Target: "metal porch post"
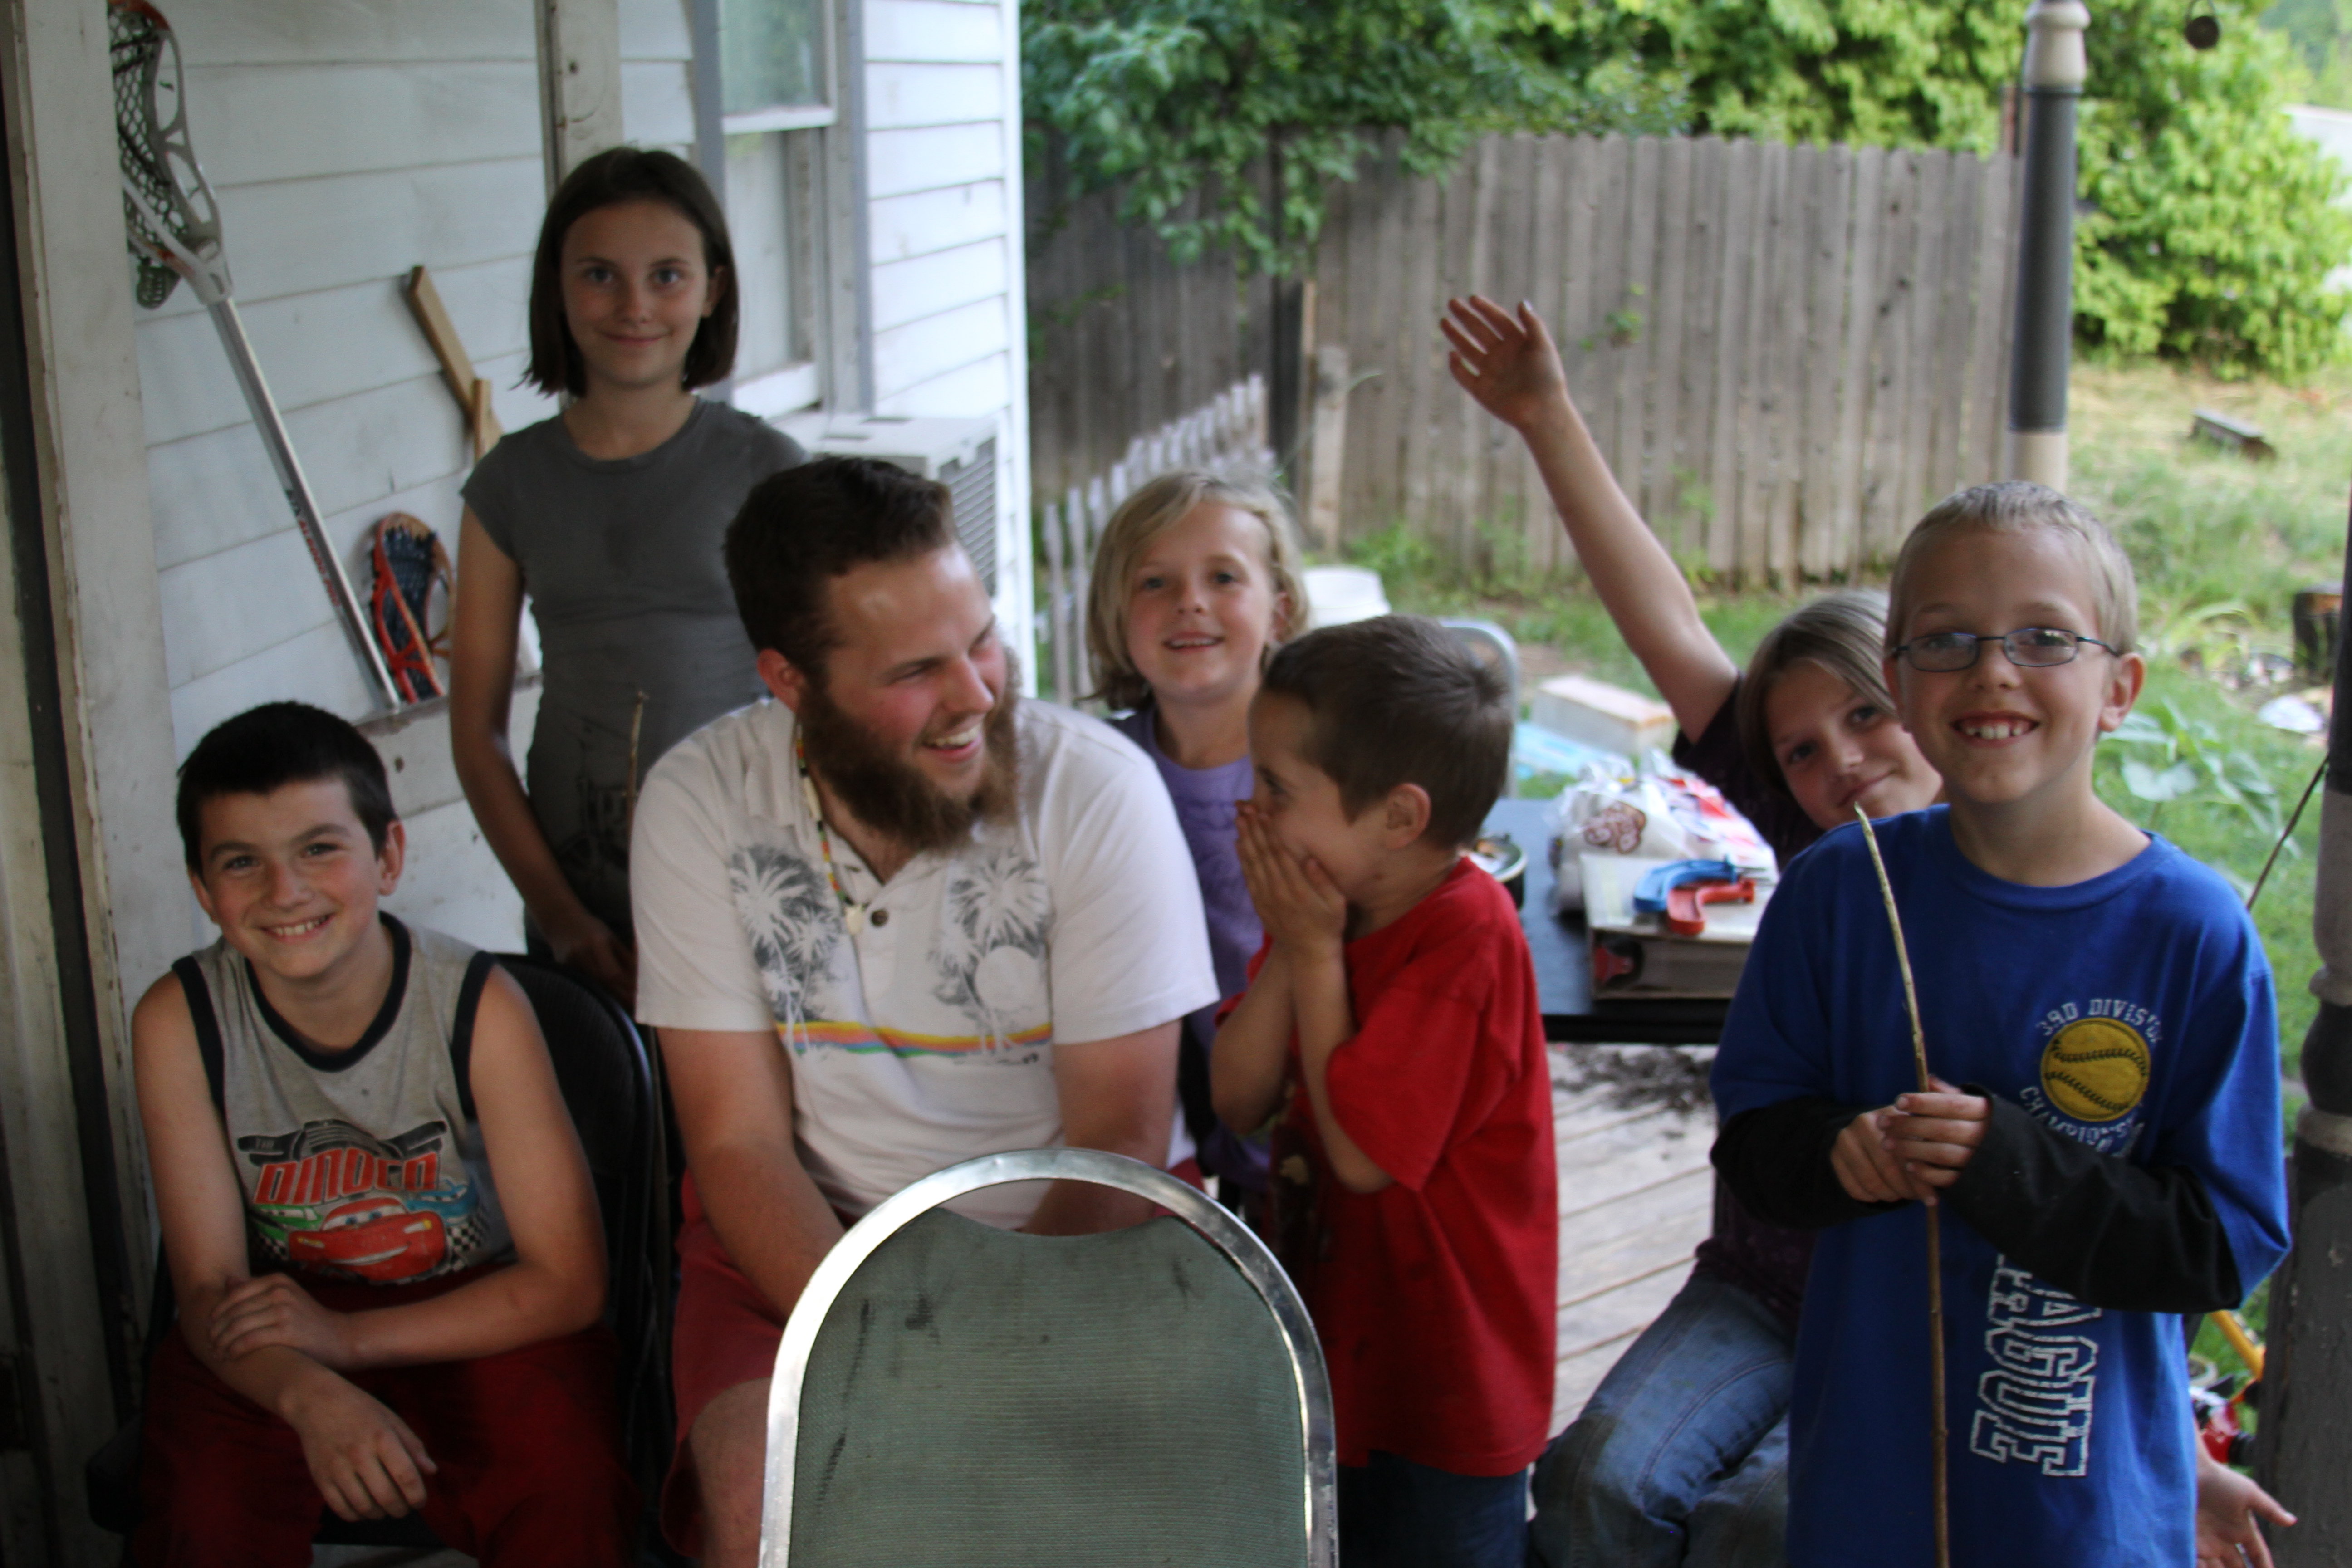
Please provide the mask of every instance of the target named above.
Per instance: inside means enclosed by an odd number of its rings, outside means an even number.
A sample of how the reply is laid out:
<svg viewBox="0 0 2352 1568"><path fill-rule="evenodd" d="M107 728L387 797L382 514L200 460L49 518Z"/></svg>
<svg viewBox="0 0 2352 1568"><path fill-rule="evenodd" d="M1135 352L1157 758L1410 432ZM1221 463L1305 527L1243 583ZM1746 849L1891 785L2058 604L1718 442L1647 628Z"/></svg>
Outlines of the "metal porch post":
<svg viewBox="0 0 2352 1568"><path fill-rule="evenodd" d="M2321 1006L2305 1037L2302 1066L2309 1103L2297 1121L2292 1156L2293 1251L2274 1279L2270 1299L2269 1347L2257 1445L2258 1471L2265 1486L2300 1517L2297 1526L2272 1533L2273 1556L2280 1568L2341 1568L2352 1560L2352 1426L2344 1415L2352 1399L2352 717L2340 700L2352 662L2352 639L2338 638L2331 730L2313 921L2321 968L2310 984Z"/></svg>
<svg viewBox="0 0 2352 1568"><path fill-rule="evenodd" d="M2076 174L2075 112L2087 74L2084 34L2091 16L2080 0L2035 0L2026 16L2024 163L2009 416L2003 467L2006 475L2064 489L2068 472L2066 413L2071 343L2072 231Z"/></svg>

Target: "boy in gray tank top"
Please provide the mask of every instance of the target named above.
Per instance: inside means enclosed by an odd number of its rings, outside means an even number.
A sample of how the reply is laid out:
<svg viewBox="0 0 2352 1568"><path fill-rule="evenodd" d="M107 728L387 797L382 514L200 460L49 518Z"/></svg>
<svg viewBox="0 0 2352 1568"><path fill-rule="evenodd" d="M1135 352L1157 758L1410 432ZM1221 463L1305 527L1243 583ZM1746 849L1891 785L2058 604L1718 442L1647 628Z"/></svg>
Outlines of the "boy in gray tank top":
<svg viewBox="0 0 2352 1568"><path fill-rule="evenodd" d="M271 703L223 723L183 764L178 811L192 882L223 937L150 987L134 1014L134 1070L180 1321L158 1349L148 1385L135 1558L142 1563L308 1565L322 1507L348 1520L421 1513L445 1542L489 1564L627 1563L638 1497L620 1455L612 1333L600 1321L606 1265L593 1186L528 1000L490 955L381 913L377 901L397 885L405 847L378 756L349 723L302 703Z"/></svg>

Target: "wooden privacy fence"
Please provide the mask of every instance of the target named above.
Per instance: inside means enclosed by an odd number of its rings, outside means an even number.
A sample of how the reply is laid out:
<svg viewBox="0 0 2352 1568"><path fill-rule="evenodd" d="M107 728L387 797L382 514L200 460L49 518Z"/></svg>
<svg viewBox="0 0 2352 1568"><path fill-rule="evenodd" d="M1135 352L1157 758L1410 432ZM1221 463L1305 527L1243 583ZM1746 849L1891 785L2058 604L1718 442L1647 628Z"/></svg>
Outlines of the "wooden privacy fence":
<svg viewBox="0 0 2352 1568"><path fill-rule="evenodd" d="M1039 498L1062 496L1121 462L1133 439L1200 410L1223 391L1272 368L1274 282L1262 276L1241 279L1229 254L1180 266L1152 227L1118 222L1116 192L1063 200L1067 177L1049 138L1041 167L1026 187L1031 492Z"/></svg>
<svg viewBox="0 0 2352 1568"><path fill-rule="evenodd" d="M1548 570L1570 565L1571 555L1520 444L1454 386L1435 324L1446 297L1475 290L1538 306L1561 342L1571 390L1621 482L1684 561L1745 580L1830 577L1883 560L1934 498L1996 473L2004 421L2017 183L2011 157L1670 138L1505 137L1484 140L1444 179L1405 177L1390 148L1334 193L1302 319L1312 373L1299 425L1308 447L1291 467L1311 542L1330 545L1402 522L1465 563ZM1058 494L1134 431L1162 420L1189 378L1276 363L1271 289L1236 279L1230 257L1178 268L1149 232L1117 226L1105 198L1089 198L1031 247L1032 394L1035 493Z"/></svg>
<svg viewBox="0 0 2352 1568"><path fill-rule="evenodd" d="M1084 630L1094 556L1104 530L1118 507L1151 478L1173 469L1192 468L1224 474L1270 475L1276 462L1267 439L1267 402L1264 378L1253 375L1222 391L1202 406L1131 442L1118 462L1044 504L1039 523L1045 570L1039 679L1042 693L1066 703L1077 701L1094 689Z"/></svg>
<svg viewBox="0 0 2352 1568"><path fill-rule="evenodd" d="M1885 557L1927 503L1961 484L1992 477L2000 457L2012 284L2014 161L2006 157L1689 139L1488 138L1445 180L1410 180L1388 159L1338 192L1315 271L1319 435L1345 417L1338 474L1316 453L1318 499L1333 495L1346 533L1403 521L1471 560L1517 537L1530 566L1565 565L1569 549L1519 442L1453 384L1434 322L1444 298L1475 290L1537 305L1561 342L1570 389L1622 485L1683 559L1744 579L1831 576Z"/></svg>

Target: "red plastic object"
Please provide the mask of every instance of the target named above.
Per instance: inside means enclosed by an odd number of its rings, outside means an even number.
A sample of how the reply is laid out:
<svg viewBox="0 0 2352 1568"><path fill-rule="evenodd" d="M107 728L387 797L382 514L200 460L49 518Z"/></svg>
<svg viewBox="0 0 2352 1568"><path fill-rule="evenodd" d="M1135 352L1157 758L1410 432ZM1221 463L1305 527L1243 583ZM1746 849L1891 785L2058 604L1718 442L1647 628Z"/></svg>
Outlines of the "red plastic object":
<svg viewBox="0 0 2352 1568"><path fill-rule="evenodd" d="M1693 937L1704 932L1706 923L1701 906L1717 903L1753 903L1756 887L1752 879L1741 879L1737 881L1711 881L1689 883L1669 889L1663 922L1668 932Z"/></svg>
<svg viewBox="0 0 2352 1568"><path fill-rule="evenodd" d="M2236 1416L2240 1395L2232 1398L2198 1401L2199 1434L2206 1451L2216 1460L2224 1464L2242 1465L2250 1461L2252 1436L2242 1428Z"/></svg>

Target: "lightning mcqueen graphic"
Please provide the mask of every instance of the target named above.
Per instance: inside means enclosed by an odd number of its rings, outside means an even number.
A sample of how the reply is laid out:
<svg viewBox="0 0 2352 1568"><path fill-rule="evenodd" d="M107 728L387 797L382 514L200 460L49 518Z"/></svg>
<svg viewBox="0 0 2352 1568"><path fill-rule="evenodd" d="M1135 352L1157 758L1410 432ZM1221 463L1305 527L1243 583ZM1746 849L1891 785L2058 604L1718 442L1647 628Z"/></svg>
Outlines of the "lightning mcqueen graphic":
<svg viewBox="0 0 2352 1568"><path fill-rule="evenodd" d="M290 1260L299 1266L345 1272L378 1284L425 1277L439 1267L447 1254L446 1230L441 1215L428 1209L411 1210L397 1196L377 1194L331 1209L314 1228L289 1232L286 1239Z"/></svg>

